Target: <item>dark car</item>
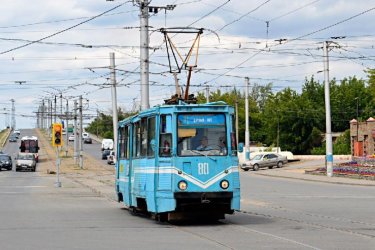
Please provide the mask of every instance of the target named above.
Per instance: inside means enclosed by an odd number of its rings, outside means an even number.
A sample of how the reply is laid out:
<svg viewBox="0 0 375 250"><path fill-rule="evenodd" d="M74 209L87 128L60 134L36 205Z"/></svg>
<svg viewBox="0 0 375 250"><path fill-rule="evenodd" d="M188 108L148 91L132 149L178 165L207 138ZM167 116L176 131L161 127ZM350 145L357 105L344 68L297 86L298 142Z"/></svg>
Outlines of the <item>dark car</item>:
<svg viewBox="0 0 375 250"><path fill-rule="evenodd" d="M85 137L83 140L84 143L87 144L92 144L92 138L90 137Z"/></svg>
<svg viewBox="0 0 375 250"><path fill-rule="evenodd" d="M112 150L106 150L108 149L102 151L102 160L107 160L107 156L109 156L111 151Z"/></svg>
<svg viewBox="0 0 375 250"><path fill-rule="evenodd" d="M12 136L9 137L9 142L17 142L18 137L12 135Z"/></svg>
<svg viewBox="0 0 375 250"><path fill-rule="evenodd" d="M0 154L0 172L2 168L4 168L8 170L12 170L12 160L11 156L10 156L6 154Z"/></svg>

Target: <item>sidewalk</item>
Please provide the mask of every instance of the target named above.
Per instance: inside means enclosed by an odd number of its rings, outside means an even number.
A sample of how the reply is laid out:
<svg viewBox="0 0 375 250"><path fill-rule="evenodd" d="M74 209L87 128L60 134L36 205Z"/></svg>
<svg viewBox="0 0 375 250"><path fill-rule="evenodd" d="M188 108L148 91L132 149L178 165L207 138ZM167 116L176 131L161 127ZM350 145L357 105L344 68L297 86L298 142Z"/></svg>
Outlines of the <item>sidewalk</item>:
<svg viewBox="0 0 375 250"><path fill-rule="evenodd" d="M60 152L61 163L60 168L60 181L62 184L62 188L64 188L64 178L68 178L90 189L94 192L111 201L116 201L117 199L115 192L115 169L113 165L103 166L102 162L97 160L89 155L84 154L83 158L84 160L83 169L80 168L79 165L74 163L72 147L68 149L68 157L65 157L65 151ZM52 147L48 137L49 136L36 128L36 133L38 136L40 149L39 153L40 157L40 161L37 166L37 171L43 176L50 176L56 174L56 150Z"/></svg>
<svg viewBox="0 0 375 250"><path fill-rule="evenodd" d="M305 174L305 171L314 170L319 167L325 165L316 163L308 166L303 164L294 162L296 163L289 163L282 168L278 169L272 169L260 170L254 174L260 175L274 177L294 179L306 181L310 181L327 183L336 184L355 185L360 186L375 186L375 181L371 180L361 179L356 179L348 177L336 177L338 176L329 177L325 175L321 175ZM300 164L303 166L299 167L296 165ZM301 163L307 163L306 162Z"/></svg>

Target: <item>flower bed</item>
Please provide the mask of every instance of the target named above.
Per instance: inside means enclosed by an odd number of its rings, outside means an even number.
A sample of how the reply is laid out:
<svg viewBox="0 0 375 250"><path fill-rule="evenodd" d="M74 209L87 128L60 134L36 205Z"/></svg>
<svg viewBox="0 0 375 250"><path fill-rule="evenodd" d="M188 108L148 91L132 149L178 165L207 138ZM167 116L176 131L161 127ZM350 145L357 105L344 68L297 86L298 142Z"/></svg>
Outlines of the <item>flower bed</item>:
<svg viewBox="0 0 375 250"><path fill-rule="evenodd" d="M355 161L346 162L338 164L333 167L333 174L337 176L343 176L355 178L364 178L368 179L375 180L375 158L370 158L366 157L368 158L364 158L353 160ZM322 167L312 171L307 172L305 173L314 174L326 174L326 167Z"/></svg>

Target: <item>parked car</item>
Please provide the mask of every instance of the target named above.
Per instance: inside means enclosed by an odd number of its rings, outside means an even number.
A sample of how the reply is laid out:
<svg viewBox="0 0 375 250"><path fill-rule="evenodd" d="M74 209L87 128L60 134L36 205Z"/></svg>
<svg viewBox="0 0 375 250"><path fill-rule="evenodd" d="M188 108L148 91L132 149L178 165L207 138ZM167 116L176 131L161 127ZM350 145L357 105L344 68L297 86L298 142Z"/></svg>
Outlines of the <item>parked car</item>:
<svg viewBox="0 0 375 250"><path fill-rule="evenodd" d="M0 154L0 172L2 168L4 168L8 170L12 170L12 160L11 156L10 156L7 154Z"/></svg>
<svg viewBox="0 0 375 250"><path fill-rule="evenodd" d="M262 168L267 167L271 169L275 166L279 168L280 168L285 164L288 162L286 156L284 156L274 153L262 153L254 156L250 161L243 163L241 167L244 171L249 171L247 170L252 169L255 171L259 170L259 168Z"/></svg>
<svg viewBox="0 0 375 250"><path fill-rule="evenodd" d="M103 139L102 142L101 149L102 151L107 149L109 150L113 150L113 145L114 143L112 139Z"/></svg>
<svg viewBox="0 0 375 250"><path fill-rule="evenodd" d="M16 171L23 170L30 170L34 172L35 172L36 168L36 162L35 155L32 153L18 153L18 154L15 159Z"/></svg>
<svg viewBox="0 0 375 250"><path fill-rule="evenodd" d="M111 150L106 149L102 151L102 160L107 160L107 156L111 155L110 154Z"/></svg>
<svg viewBox="0 0 375 250"><path fill-rule="evenodd" d="M82 138L84 139L89 137L89 133L85 132L82 133Z"/></svg>
<svg viewBox="0 0 375 250"><path fill-rule="evenodd" d="M110 153L107 157L107 164L112 165L110 164L115 164L115 155L114 151L110 151Z"/></svg>
<svg viewBox="0 0 375 250"><path fill-rule="evenodd" d="M83 142L86 144L92 144L92 138L90 137L85 137L84 139L83 137Z"/></svg>

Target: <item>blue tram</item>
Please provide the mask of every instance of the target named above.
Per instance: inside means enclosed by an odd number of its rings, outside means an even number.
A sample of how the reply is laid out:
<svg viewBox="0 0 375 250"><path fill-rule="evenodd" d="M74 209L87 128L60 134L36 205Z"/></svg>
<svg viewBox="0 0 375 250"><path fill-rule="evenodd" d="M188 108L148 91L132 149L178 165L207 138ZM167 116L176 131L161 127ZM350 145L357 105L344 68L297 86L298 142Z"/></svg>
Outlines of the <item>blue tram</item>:
<svg viewBox="0 0 375 250"><path fill-rule="evenodd" d="M119 122L116 170L116 190L119 202L123 201L125 205L132 209L151 213L156 218L162 220L172 220L187 216L200 216L218 219L224 218L225 214L230 214L240 209L240 184L238 168L237 147L235 139L234 109L222 102L202 104L184 104L159 106L143 111L136 115Z"/></svg>

